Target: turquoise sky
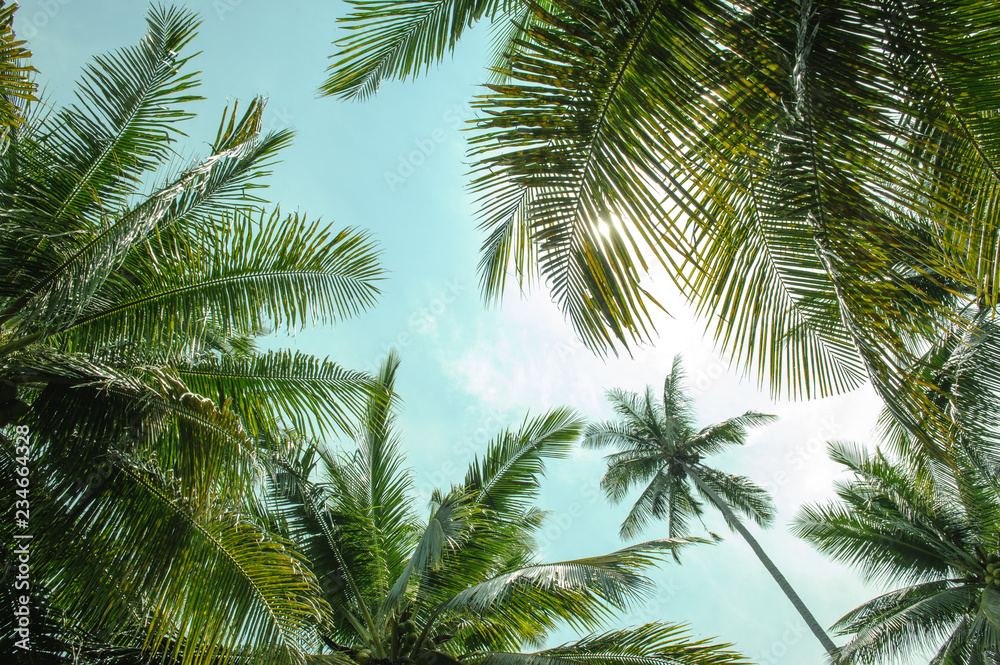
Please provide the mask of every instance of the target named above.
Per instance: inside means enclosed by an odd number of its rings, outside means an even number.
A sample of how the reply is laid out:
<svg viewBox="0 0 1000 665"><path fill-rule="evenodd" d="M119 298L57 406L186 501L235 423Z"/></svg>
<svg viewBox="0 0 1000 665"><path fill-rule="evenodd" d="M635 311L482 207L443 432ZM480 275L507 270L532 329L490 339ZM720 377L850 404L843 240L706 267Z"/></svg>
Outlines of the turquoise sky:
<svg viewBox="0 0 1000 665"><path fill-rule="evenodd" d="M204 20L191 51L203 51L191 65L203 73L198 119L183 126L189 138L180 147L186 156L205 151L226 101L268 95L267 126L296 130L295 145L285 152L265 195L288 212L297 210L345 225L368 228L379 241L388 275L377 307L354 320L329 328L310 328L282 342L357 369L373 369L390 347L403 357L398 386L403 402L400 425L421 494L459 480L472 456L501 428L558 405L571 405L593 419L610 416L602 394L613 386L639 391L647 384L660 385L675 353L683 354L704 424L754 409L779 414L781 422L755 434L748 449L714 461L723 469L746 474L772 491L780 511L777 526L760 539L824 626L873 595L851 571L831 564L786 532L798 504L829 498L839 470L826 459L825 441L835 439L868 442L879 404L870 390L811 403L773 402L756 388L756 379L735 377L685 312L663 276L649 280L676 318L663 317L658 342L629 358L601 361L582 348L543 291L522 298L512 291L501 310L486 310L479 299L476 272L479 242L472 199L465 191L467 162L461 124L473 115L468 103L483 78L489 32L477 29L464 41L454 59L414 82L386 85L373 101L348 104L316 97L346 4L336 1L199 0L186 3ZM656 575L658 595L622 618L623 625L659 620L690 623L697 635L723 637L762 665L823 662L823 652L744 542L728 535L725 544L688 549L681 566L666 563ZM69 102L81 65L94 54L136 42L145 30L143 2L100 0L23 0L14 28L28 39L49 103ZM608 507L596 487L604 468L599 454L581 452L572 459L551 464L541 504L553 514L539 541L548 560L597 555L623 546L616 533L627 506ZM718 534L727 531L720 518L708 524ZM566 631L553 637L555 643L573 638ZM646 538L661 537L654 527Z"/></svg>

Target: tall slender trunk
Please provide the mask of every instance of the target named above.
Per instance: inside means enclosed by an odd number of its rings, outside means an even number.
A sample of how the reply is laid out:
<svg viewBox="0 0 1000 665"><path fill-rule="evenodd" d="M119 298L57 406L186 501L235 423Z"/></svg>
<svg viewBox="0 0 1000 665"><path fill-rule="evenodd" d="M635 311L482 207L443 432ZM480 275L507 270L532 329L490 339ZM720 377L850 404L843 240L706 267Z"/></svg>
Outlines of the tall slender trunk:
<svg viewBox="0 0 1000 665"><path fill-rule="evenodd" d="M834 663L840 663L837 654L837 648L784 576L752 535L733 512L725 501L706 485L698 473L685 463L684 469L697 486L706 494L751 547L758 558L796 609L814 635L831 657Z"/></svg>

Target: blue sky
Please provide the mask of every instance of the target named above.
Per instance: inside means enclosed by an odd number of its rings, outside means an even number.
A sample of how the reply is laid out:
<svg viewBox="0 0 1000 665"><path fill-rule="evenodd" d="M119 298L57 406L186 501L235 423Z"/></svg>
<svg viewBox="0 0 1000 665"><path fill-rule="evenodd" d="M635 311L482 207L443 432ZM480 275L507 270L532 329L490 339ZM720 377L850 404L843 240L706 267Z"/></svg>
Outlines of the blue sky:
<svg viewBox="0 0 1000 665"><path fill-rule="evenodd" d="M187 3L204 20L191 51L203 51L191 65L203 73L198 119L185 124L184 154L202 153L213 136L226 101L268 95L267 127L295 129L296 143L282 154L265 195L284 209L370 230L379 243L388 274L377 306L356 319L330 327L311 327L281 343L361 369L374 369L389 348L397 348L403 358L397 387L403 399L400 426L420 493L460 480L470 459L496 431L554 406L568 405L597 420L609 417L603 391L614 386L640 392L647 384L660 385L675 353L683 354L701 419L705 425L752 409L778 414L780 422L754 434L747 449L716 460L718 467L748 475L772 491L780 512L777 525L760 540L825 626L875 594L848 569L833 565L787 533L787 524L801 503L829 498L839 470L825 458L826 440L869 442L879 403L870 390L808 403L773 402L756 388L755 377L739 379L701 334L704 325L691 320L662 274L649 280L676 318L662 317L658 342L627 357L602 361L583 349L544 292L510 293L500 310L482 307L475 273L479 242L472 197L467 194L463 121L473 116L468 104L483 77L489 36L485 28L471 32L454 57L415 82L387 84L373 101L351 104L316 97L346 4L333 0L279 3L262 0L194 0ZM690 623L697 635L723 637L763 665L822 662L822 651L750 550L738 537L728 536L725 544L688 549L681 565L665 564L655 575L659 590L649 604L622 617L622 624L661 620ZM69 102L82 64L94 54L135 42L144 32L145 3L104 0L22 0L15 28L30 41L39 78L53 104ZM616 533L627 506L609 507L596 488L604 467L599 453L581 451L572 459L551 464L540 504L553 513L539 543L548 560L594 555L622 547ZM708 526L720 534L727 531L721 520L712 518ZM573 637L567 632L552 637L556 643ZM662 536L652 527L646 538Z"/></svg>

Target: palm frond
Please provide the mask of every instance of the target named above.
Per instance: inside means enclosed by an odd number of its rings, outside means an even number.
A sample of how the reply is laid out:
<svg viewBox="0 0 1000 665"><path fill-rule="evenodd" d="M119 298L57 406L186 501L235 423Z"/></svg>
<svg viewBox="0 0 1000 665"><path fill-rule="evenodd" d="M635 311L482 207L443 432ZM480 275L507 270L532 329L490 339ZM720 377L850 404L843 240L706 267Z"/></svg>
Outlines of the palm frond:
<svg viewBox="0 0 1000 665"><path fill-rule="evenodd" d="M770 526L774 521L777 511L769 494L765 489L755 484L748 477L724 473L715 469L699 468L699 476L708 487L725 501L726 505L748 517L762 527ZM712 498L705 496L710 502Z"/></svg>
<svg viewBox="0 0 1000 665"><path fill-rule="evenodd" d="M927 480L919 484L908 470L879 456L871 458L855 447L835 444L831 446L831 456L856 474L855 479L836 485L840 503L826 506L805 506L793 521L793 533L811 542L821 551L837 560L860 567L867 577L890 582L918 583L949 576L957 570L968 570L976 564L972 552L977 539L955 504L934 498Z"/></svg>
<svg viewBox="0 0 1000 665"><path fill-rule="evenodd" d="M733 645L713 643L708 640L697 640L691 637L684 626L661 623L649 623L634 629L618 630L589 635L581 640L533 653L503 653L491 652L470 654L465 661L482 665L558 665L572 663L595 663L601 665L714 665L736 665L750 662L729 648Z"/></svg>
<svg viewBox="0 0 1000 665"><path fill-rule="evenodd" d="M139 183L140 176L167 158L172 134L178 134L177 123L192 116L180 107L199 98L189 92L197 84L194 73L180 73L190 58L179 55L193 37L199 21L187 10L154 6L147 15L148 33L138 45L96 58L93 63L86 66L77 96L81 105L70 106L55 116L50 140L57 148L64 167L55 173L49 183L51 219L56 228L86 220L95 228L102 223L102 209L119 207Z"/></svg>
<svg viewBox="0 0 1000 665"><path fill-rule="evenodd" d="M329 360L321 360L296 351L271 351L244 359L227 356L209 356L200 362L179 367L178 375L192 392L215 398L220 404L228 401L236 412L240 413L251 435L266 431L276 432L288 428L315 435L329 434L336 430L350 431L375 392L375 384L369 376L342 368Z"/></svg>
<svg viewBox="0 0 1000 665"><path fill-rule="evenodd" d="M459 494L452 494L442 498L437 504L428 524L405 568L385 596L380 612L381 616L389 616L399 605L413 577L419 578L428 571L432 570L441 564L447 550L456 549L460 546L467 520L472 516L472 510L467 499Z"/></svg>
<svg viewBox="0 0 1000 665"><path fill-rule="evenodd" d="M265 657L290 662L301 656L301 644L314 624L329 612L304 559L281 541L234 516L196 517L187 509L172 483L150 468L134 466L123 459L95 494L75 500L71 515L52 503L39 506L48 517L36 537L39 550L47 553L38 572L65 601L79 624L96 630L139 618L148 619L145 648L155 650L169 640L178 655L181 638L185 644L182 663L214 662L252 648ZM116 546L118 537L128 538L131 548Z"/></svg>
<svg viewBox="0 0 1000 665"><path fill-rule="evenodd" d="M517 432L505 432L491 441L480 462L478 455L471 464L464 482L467 491L474 494L474 502L506 519L522 511L537 497L540 477L545 471L544 460L566 458L570 454L572 445L577 439L583 426L583 419L570 408L558 408L530 420L527 418Z"/></svg>
<svg viewBox="0 0 1000 665"><path fill-rule="evenodd" d="M317 222L308 222L297 214L284 217L277 210L257 217L237 214L203 246L168 246L149 260L142 273L132 272L117 282L107 301L99 303L99 309L72 323L69 330L84 343L118 341L123 335L158 342L158 335L178 329L195 340L203 333L206 317L230 327L226 332L241 333L254 332L272 325L295 328L309 320L325 322L354 316L374 302L380 272L368 234L349 229L338 231ZM156 267L167 260L172 264L171 272L156 271Z"/></svg>
<svg viewBox="0 0 1000 665"><path fill-rule="evenodd" d="M37 101L35 94L36 87L30 75L36 71L30 64L31 52L25 47L26 41L17 39L12 26L17 4L0 8L0 153L5 152L11 137L11 133L21 125L26 114L25 106L28 102Z"/></svg>
<svg viewBox="0 0 1000 665"><path fill-rule="evenodd" d="M695 541L683 539L662 539L638 544L606 555L556 563L531 565L501 575L464 590L448 600L440 607L440 611L455 611L459 609L477 614L486 612L498 604L509 605L512 597L520 595L529 597L534 605L552 604L550 610L566 615L567 621L580 620L572 615L596 603L622 609L651 591L651 582L639 572L658 561L662 553ZM571 612L574 602L580 605Z"/></svg>
<svg viewBox="0 0 1000 665"><path fill-rule="evenodd" d="M339 49L328 71L333 72L320 89L321 93L346 99L371 97L383 81L413 77L442 60L447 52L451 52L464 31L485 16L496 11L507 0L406 0L402 2L379 0L351 0L352 12L339 21L350 33L336 42Z"/></svg>
<svg viewBox="0 0 1000 665"><path fill-rule="evenodd" d="M385 597L394 581L403 574L413 547L417 544L421 527L411 505L413 485L411 473L406 467L398 436L394 429L395 377L400 361L396 352L391 352L379 367L375 389L366 403L358 439L358 451L340 467L338 478L341 495L333 501L337 510L363 519L355 538L359 553L370 560L365 566L371 571L367 581L368 590L376 599Z"/></svg>
<svg viewBox="0 0 1000 665"><path fill-rule="evenodd" d="M289 445L289 450L277 454L267 462L269 477L266 518L290 538L309 560L325 598L334 611L329 623L320 627L325 631L338 631L337 636L352 634L358 627L362 637L370 637L370 631L354 614L363 615L370 600L363 591L365 555L363 549L355 546L353 535L359 529L353 516L335 513L329 507L329 489L310 481L317 450L311 445Z"/></svg>
<svg viewBox="0 0 1000 665"><path fill-rule="evenodd" d="M734 418L730 418L718 423L705 427L689 440L687 447L691 450L706 456L720 453L732 446L745 444L749 429L766 425L777 421L777 416L751 411Z"/></svg>
<svg viewBox="0 0 1000 665"><path fill-rule="evenodd" d="M605 349L615 341L647 340L651 331L650 307L660 308L654 297L638 285L640 273L648 270L651 261L679 275L679 257L692 256L691 239L663 235L664 208L657 182L665 177L655 152L669 137L644 111L646 96L657 92L644 79L658 71L649 58L648 45L670 40L657 31L662 25L659 2L634 4L620 25L611 24L597 3L570 6L555 1L548 12L532 7L540 19L530 34L529 45L510 62L509 84L489 86L492 92L476 102L488 114L471 140L471 154L478 158L472 188L481 195L484 214L482 226L490 234L506 230L503 240L492 236L483 263L493 280L502 275L494 255L511 256L511 242L522 233L513 223L525 225L536 248L531 252L518 251L514 256L520 260L536 258L540 276L549 282L554 298L585 342L594 349ZM484 293L498 294L495 284L484 282ZM519 274L532 274L522 263L514 267ZM510 203L495 204L498 195Z"/></svg>
<svg viewBox="0 0 1000 665"><path fill-rule="evenodd" d="M912 587L908 587L882 595L857 608L839 621L836 626L842 634L855 635L840 651L841 657L857 663L871 663L917 653L940 644L943 639L952 635L963 619L969 607L982 592L974 586L955 586L948 582L936 581Z"/></svg>

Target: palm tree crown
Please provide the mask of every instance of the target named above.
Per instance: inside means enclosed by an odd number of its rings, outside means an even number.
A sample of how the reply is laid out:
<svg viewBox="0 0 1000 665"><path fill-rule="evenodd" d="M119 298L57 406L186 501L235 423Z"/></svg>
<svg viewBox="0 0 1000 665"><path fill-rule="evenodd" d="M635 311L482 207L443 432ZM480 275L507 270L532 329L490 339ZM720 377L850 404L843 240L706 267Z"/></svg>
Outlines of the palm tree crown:
<svg viewBox="0 0 1000 665"><path fill-rule="evenodd" d="M26 440L9 427L0 436L4 543L13 541L18 468L31 471L32 579L33 657L98 661L105 657L174 659L185 664L245 660L295 662L318 618L330 611L302 557L254 515L255 492L262 480L265 444L289 427L319 436L349 427L372 389L371 378L326 360L287 350L259 351L254 340L262 331L351 317L374 302L380 269L368 234L284 214L256 194L291 132L262 132L263 98L225 109L207 154L190 162L173 148L198 86L189 49L199 22L190 11L156 5L147 14L147 32L138 43L96 58L83 71L75 104L51 110L13 87L3 97L17 112L0 108L9 143L0 156L0 424L17 422L31 434ZM16 52L4 10L3 56ZM2 585L4 603L17 597L12 584ZM15 558L3 548L2 565L9 572ZM7 84L22 70L4 66Z"/></svg>
<svg viewBox="0 0 1000 665"><path fill-rule="evenodd" d="M897 587L849 612L835 627L853 639L841 650L845 663L901 662L933 650L932 665L959 663L1000 664L1000 501L995 478L984 476L975 466L964 462L930 476L909 462L893 461L879 451L871 455L852 445L832 444L831 456L854 475L850 480L836 484L839 501L802 508L794 521L794 531L833 559L858 567L868 579Z"/></svg>
<svg viewBox="0 0 1000 665"><path fill-rule="evenodd" d="M584 446L594 448L614 447L617 451L607 457L608 469L601 483L608 498L616 504L622 501L635 486L646 485L621 526L621 536L628 539L637 536L654 520L666 520L668 538L689 536L691 519L702 517L703 507L694 490L713 503L689 477L689 472L696 469L703 482L726 501L727 505L763 526L771 524L776 513L767 492L743 476L728 474L705 466L703 459L745 443L748 429L775 421L775 416L752 412L699 429L695 425L692 402L683 389L683 374L680 357L676 357L665 381L661 401L649 387L643 396L613 388L607 394L619 419L589 425L585 431Z"/></svg>
<svg viewBox="0 0 1000 665"><path fill-rule="evenodd" d="M654 622L638 628L591 634L576 643L525 653L521 645L541 646L550 630L561 622L589 632L598 629L619 609L643 596L651 584L640 572L686 540L655 540L605 555L554 563L537 561L531 539L545 517L533 504L546 459L565 457L582 429L581 419L568 409L555 409L493 439L484 454L472 463L463 481L446 491L434 491L427 520L414 512L411 478L404 466L389 404L398 360L391 354L378 375L386 394L370 406L355 450L336 457L309 446L289 447L287 455L275 457L269 503L276 521L311 559L333 612L333 620L322 628L324 640L336 657L352 659L356 663L467 663L503 665L586 663L651 665L737 663L743 660L723 646L690 640L680 626Z"/></svg>

